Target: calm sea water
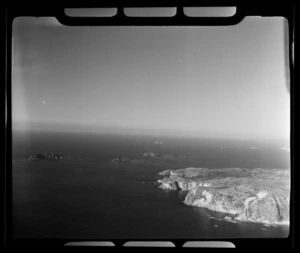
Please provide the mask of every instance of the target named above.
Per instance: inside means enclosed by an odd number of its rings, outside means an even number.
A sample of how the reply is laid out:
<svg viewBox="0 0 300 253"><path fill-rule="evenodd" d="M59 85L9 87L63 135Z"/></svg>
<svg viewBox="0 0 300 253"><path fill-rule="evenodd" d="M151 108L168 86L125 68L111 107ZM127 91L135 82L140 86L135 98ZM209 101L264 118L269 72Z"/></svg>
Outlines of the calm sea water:
<svg viewBox="0 0 300 253"><path fill-rule="evenodd" d="M226 215L200 208L183 205L186 192L180 191L167 192L160 189L153 183L160 178L157 173L163 170L190 167L224 168L233 167L256 168L289 168L289 152L279 149L283 143L270 143L246 141L198 139L186 138L156 137L75 133L25 132L16 132L13 136L13 167L12 171L13 185L13 237L18 238L52 238L75 239L156 239L179 238L183 239L226 238L250 238L265 237L276 238L288 236L289 231L288 227L267 227L259 224L243 223L231 223L221 219ZM159 161L142 164L127 164L113 165L108 161L117 156L141 157L147 151L182 154L187 157L179 161ZM31 153L60 153L65 159L59 160L28 161ZM161 141L165 144L156 144L155 141Z"/></svg>

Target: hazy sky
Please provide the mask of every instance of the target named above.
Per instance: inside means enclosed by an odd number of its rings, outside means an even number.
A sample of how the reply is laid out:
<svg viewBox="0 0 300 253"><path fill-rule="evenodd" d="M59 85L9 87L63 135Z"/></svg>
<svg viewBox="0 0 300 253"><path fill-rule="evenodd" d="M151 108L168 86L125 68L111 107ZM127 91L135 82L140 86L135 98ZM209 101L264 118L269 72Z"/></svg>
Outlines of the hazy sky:
<svg viewBox="0 0 300 253"><path fill-rule="evenodd" d="M12 100L13 128L31 128L36 127L55 130L68 129L72 131L78 130L99 131L116 128L132 129L136 131L211 136L257 138L289 138L290 116L290 95L287 88L288 82L284 38L287 26L286 20L280 17L264 18L256 17L246 18L239 25L224 27L69 27L60 25L54 18L19 17L13 21L13 53Z"/></svg>

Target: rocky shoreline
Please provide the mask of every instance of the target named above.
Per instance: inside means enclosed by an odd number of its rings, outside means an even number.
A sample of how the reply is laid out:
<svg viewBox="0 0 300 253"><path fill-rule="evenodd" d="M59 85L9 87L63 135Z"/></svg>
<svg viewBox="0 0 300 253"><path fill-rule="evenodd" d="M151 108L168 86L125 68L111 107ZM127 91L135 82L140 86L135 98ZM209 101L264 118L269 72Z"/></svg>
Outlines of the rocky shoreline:
<svg viewBox="0 0 300 253"><path fill-rule="evenodd" d="M217 169L197 168L188 168L177 170L168 170L158 173L165 178L158 180L159 188L166 190L179 190L188 191L183 204L200 207L219 212L226 213L233 215L232 221L243 221L277 225L289 225L290 183L290 171L286 169L264 169L258 168L254 169L240 168ZM228 216L226 220L231 220Z"/></svg>

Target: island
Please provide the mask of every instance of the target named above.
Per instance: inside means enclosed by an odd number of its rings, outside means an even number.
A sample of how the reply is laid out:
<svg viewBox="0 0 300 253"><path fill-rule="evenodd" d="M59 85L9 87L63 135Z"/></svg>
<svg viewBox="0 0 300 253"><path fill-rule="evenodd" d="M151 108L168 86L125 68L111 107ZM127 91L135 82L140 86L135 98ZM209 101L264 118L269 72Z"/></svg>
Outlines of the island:
<svg viewBox="0 0 300 253"><path fill-rule="evenodd" d="M117 158L113 158L111 161L111 163L117 164L124 163L138 164L142 164L145 162L143 161L145 160L136 158L122 157L115 157Z"/></svg>
<svg viewBox="0 0 300 253"><path fill-rule="evenodd" d="M289 225L290 185L290 169L272 169L254 168L256 169L240 168L210 169L205 168L187 168L176 170L168 170L160 172L159 175L165 177L157 181L160 188L166 190L182 190L188 192L183 202L184 204L209 209L215 211L230 214L225 219L229 221L243 221L277 225Z"/></svg>
<svg viewBox="0 0 300 253"><path fill-rule="evenodd" d="M57 160L62 159L62 156L59 154L55 154L53 153L47 154L38 153L34 155L30 155L29 160L33 161L46 160Z"/></svg>
<svg viewBox="0 0 300 253"><path fill-rule="evenodd" d="M143 157L149 158L153 158L168 159L181 159L185 158L185 156L181 154L171 153L166 154L162 153L148 152L147 152L143 154Z"/></svg>
<svg viewBox="0 0 300 253"><path fill-rule="evenodd" d="M146 152L142 154L142 157L133 158L129 157L114 157L110 162L114 164L130 163L135 164L142 164L146 162L147 161L152 161L153 157L156 160L177 160L185 158L185 156L181 154L169 153L166 154L162 153L148 152Z"/></svg>

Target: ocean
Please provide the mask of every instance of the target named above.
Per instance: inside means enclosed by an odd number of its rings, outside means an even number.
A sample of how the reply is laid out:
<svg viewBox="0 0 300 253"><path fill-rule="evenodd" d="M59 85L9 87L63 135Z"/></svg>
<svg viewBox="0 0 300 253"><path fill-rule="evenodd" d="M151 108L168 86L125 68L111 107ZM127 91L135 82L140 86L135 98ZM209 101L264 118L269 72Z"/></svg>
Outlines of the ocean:
<svg viewBox="0 0 300 253"><path fill-rule="evenodd" d="M182 204L187 192L181 191L166 191L159 189L155 183L160 177L159 172L168 169L179 169L188 167L225 168L237 167L246 168L290 168L290 153L282 148L283 143L258 140L239 140L179 137L175 137L111 134L47 132L13 132L12 200L13 238L89 239L93 240L122 239L189 239L254 238L286 238L290 229L286 226L269 226L245 222L233 223L223 220L224 214ZM146 159L144 164L121 163L116 165L110 161L116 157L143 158L144 152L173 153L184 155L183 159ZM50 160L30 161L28 156L39 153L58 153L64 157L59 160Z"/></svg>

